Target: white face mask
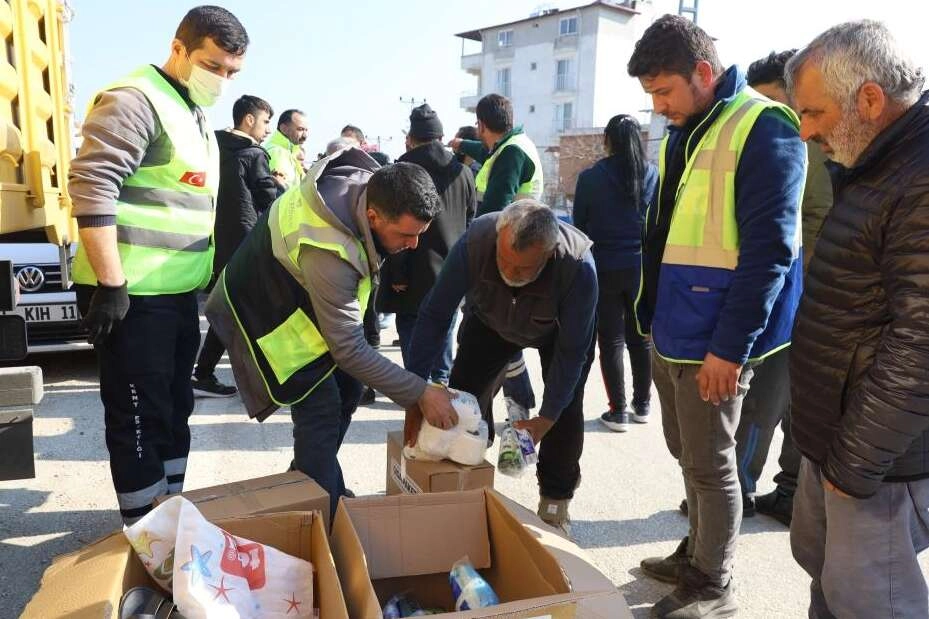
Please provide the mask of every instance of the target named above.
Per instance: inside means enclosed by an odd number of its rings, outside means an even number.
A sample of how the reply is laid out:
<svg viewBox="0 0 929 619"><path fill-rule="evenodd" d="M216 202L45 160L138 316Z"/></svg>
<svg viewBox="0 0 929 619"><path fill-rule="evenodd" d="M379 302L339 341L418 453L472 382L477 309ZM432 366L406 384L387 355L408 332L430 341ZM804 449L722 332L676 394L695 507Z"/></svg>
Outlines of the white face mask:
<svg viewBox="0 0 929 619"><path fill-rule="evenodd" d="M181 80L181 83L188 88L189 94L191 99L196 105L206 107L212 106L223 93L230 80L206 70L195 64L191 63L192 68L190 76L188 80Z"/></svg>

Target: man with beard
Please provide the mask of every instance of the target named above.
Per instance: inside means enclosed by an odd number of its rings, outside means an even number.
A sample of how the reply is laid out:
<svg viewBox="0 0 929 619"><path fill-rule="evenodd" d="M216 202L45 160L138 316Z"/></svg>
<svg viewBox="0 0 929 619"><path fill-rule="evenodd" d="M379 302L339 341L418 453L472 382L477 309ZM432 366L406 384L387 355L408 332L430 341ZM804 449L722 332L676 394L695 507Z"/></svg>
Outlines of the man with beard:
<svg viewBox="0 0 929 619"><path fill-rule="evenodd" d="M793 437L802 456L791 529L792 555L812 578L809 615L815 617L929 617L929 593L916 556L929 545L929 178L929 94L923 92L924 74L900 49L885 26L874 21L858 21L835 26L819 36L786 65L787 83L801 117L801 137L817 142L830 160L835 202L825 222L806 279L807 290L800 305L790 359Z"/></svg>
<svg viewBox="0 0 929 619"><path fill-rule="evenodd" d="M304 175L302 146L308 137L308 127L305 115L301 110L289 109L282 113L278 122L277 129L264 145L270 157L270 168L275 177L287 188L300 181Z"/></svg>
<svg viewBox="0 0 929 619"><path fill-rule="evenodd" d="M788 346L802 279L799 215L807 155L799 136L797 116L789 107L765 98L746 86L744 74L735 66L723 69L712 39L691 20L667 14L652 24L636 45L627 70L652 98L655 111L669 119L670 127L659 152L659 194L646 216L642 286L635 308L640 333L650 333L653 341L653 375L661 406L662 422L667 446L681 467L688 505L689 533L670 557L644 559L642 569L654 578L678 584L676 589L656 603L652 616L673 618L730 617L738 610L731 581L734 552L742 517L742 495L737 473L734 437L755 364Z"/></svg>
<svg viewBox="0 0 929 619"><path fill-rule="evenodd" d="M593 324L598 291L590 240L575 228L557 220L551 208L533 199L522 199L497 212L477 218L452 249L431 292L422 303L410 346L408 369L425 378L435 364L443 339L463 298L466 306L459 334L459 346L448 385L481 397L494 388L496 380L514 354L524 348L539 348L545 385L539 416L516 424L528 430L536 443L541 442L537 471L540 491L539 515L542 519L568 533L568 506L580 481L580 460L584 438L583 391L593 355ZM417 407L408 408L404 438L414 444L422 417Z"/></svg>

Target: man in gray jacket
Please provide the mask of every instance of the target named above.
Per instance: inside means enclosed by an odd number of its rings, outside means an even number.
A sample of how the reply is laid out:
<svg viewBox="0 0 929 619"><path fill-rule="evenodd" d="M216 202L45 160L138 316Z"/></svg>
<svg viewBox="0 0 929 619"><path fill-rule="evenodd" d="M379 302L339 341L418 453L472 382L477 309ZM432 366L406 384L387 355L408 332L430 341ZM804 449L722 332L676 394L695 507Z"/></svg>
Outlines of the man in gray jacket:
<svg viewBox="0 0 929 619"><path fill-rule="evenodd" d="M439 201L429 175L417 165L402 163L383 168L358 148L349 148L315 161L301 184L291 188L274 203L233 256L209 298L205 314L228 350L237 385L250 416L263 420L281 406L290 405L294 428L294 467L315 479L330 494L332 510L346 492L337 454L362 393L362 383L370 385L404 407L418 405L432 425L450 429L458 420L445 389L433 386L380 355L365 341L362 318L384 255L414 248L438 210Z"/></svg>

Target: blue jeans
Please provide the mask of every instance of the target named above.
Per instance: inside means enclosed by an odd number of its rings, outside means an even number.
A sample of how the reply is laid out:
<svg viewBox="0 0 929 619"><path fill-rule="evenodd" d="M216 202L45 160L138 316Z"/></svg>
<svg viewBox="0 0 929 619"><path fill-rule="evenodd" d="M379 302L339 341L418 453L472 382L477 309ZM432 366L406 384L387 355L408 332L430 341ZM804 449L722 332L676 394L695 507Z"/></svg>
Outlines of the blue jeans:
<svg viewBox="0 0 929 619"><path fill-rule="evenodd" d="M430 377L432 381L448 385L453 360L452 351L455 320L453 320L446 335L444 348L436 361L436 365L431 370ZM396 313L395 324L397 329L404 366L408 364L409 349L416 320L416 314Z"/></svg>
<svg viewBox="0 0 929 619"><path fill-rule="evenodd" d="M345 494L344 480L337 455L361 396L363 388L362 383L337 368L334 373L320 383L308 397L291 407L291 414L294 425L294 460L293 467L312 478L329 493L331 516L335 513L339 498Z"/></svg>

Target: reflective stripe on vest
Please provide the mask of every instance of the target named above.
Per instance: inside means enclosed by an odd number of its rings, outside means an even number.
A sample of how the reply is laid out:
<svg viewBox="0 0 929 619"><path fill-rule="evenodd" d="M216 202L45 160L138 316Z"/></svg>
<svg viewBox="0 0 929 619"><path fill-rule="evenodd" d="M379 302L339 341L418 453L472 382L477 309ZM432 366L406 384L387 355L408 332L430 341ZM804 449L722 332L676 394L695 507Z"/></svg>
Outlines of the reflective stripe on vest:
<svg viewBox="0 0 929 619"><path fill-rule="evenodd" d="M707 130L689 160L678 185L674 208L662 263L688 266L717 268L732 271L738 265L739 249L739 235L735 209L735 177L740 153L757 118L765 109L777 107L799 128L799 121L794 112L787 107L764 98L750 88L744 88L734 99ZM664 180L667 143L666 136L661 147L659 163L659 176ZM795 254L799 252L800 232L798 228L795 243Z"/></svg>
<svg viewBox="0 0 929 619"><path fill-rule="evenodd" d="M532 177L528 182L521 184L517 190L516 199L532 198L537 200L541 199L543 191L543 180L542 165L536 148L534 144L524 132L512 136L497 148L494 152L483 164L475 179L475 184L478 201L482 201L485 192L492 172L492 166L496 159L506 147L514 146L523 151L527 155L534 165L534 172Z"/></svg>
<svg viewBox="0 0 929 619"><path fill-rule="evenodd" d="M150 103L167 138L173 158L165 164L141 167L124 181L116 201L116 222L118 249L130 294L145 295L182 293L201 288L209 282L212 273L214 208L219 179L219 153L213 132L205 125L202 131L189 106L171 84L152 65L147 65L105 89L132 88L141 92ZM79 246L73 269L74 281L81 284L96 284L96 278L83 247Z"/></svg>
<svg viewBox="0 0 929 619"><path fill-rule="evenodd" d="M277 227L287 250L287 258L294 267L299 270L299 254L302 246L307 245L333 252L357 269L363 264L364 271L356 293L362 313L370 298L372 287L371 275L367 271L367 255L361 241L331 226L313 210L309 203L305 200L300 186L295 186L287 191L272 207L268 218L277 222ZM283 384L293 375L329 351L328 345L314 322L301 308L297 307L284 322L256 341L273 372L278 383Z"/></svg>

